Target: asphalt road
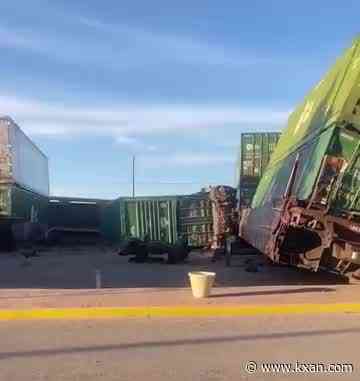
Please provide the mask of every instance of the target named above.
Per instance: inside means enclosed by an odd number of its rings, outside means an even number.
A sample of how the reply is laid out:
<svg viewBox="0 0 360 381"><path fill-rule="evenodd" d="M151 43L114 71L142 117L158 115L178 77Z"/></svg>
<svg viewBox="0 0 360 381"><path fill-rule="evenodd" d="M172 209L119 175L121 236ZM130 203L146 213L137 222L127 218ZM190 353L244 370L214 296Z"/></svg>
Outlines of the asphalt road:
<svg viewBox="0 0 360 381"><path fill-rule="evenodd" d="M0 381L16 380L37 381L48 380L65 381L80 380L134 381L141 380L154 381L163 380L170 381L199 380L268 380L311 379L360 380L359 365L360 320L357 314L328 315L265 316L237 318L157 319L141 319L74 321L52 321L0 322ZM352 364L354 371L341 374L311 373L310 365L319 363L325 366L329 364ZM261 369L264 363L291 363L294 368L297 360L299 374L264 374ZM256 361L258 369L253 375L248 374L244 368L248 361Z"/></svg>

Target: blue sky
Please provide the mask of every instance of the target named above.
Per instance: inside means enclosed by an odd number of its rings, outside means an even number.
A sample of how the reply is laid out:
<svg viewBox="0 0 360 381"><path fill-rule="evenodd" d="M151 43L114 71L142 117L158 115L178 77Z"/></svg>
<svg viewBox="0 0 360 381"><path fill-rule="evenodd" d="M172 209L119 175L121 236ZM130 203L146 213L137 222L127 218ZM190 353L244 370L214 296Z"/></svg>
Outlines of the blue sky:
<svg viewBox="0 0 360 381"><path fill-rule="evenodd" d="M234 184L235 164L240 133L250 131L275 131L284 128L289 113L360 31L358 18L360 7L359 1L333 2L320 0L295 2L277 1L184 1L179 2L161 1L112 0L102 1L79 0L73 1L14 0L0 2L0 114L10 115L50 158L51 194L110 198L131 195L131 155L137 155L137 195L190 193L210 184Z"/></svg>

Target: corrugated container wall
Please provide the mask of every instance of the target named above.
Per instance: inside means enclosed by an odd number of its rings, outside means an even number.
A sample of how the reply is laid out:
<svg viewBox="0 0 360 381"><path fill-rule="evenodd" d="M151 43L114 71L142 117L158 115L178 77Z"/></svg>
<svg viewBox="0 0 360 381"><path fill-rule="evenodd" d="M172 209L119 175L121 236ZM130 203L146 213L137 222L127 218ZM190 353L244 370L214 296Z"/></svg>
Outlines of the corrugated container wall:
<svg viewBox="0 0 360 381"><path fill-rule="evenodd" d="M157 240L170 243L174 243L178 240L177 221L177 197L154 197L152 198L144 198L128 199L124 200L124 213L125 219L124 232L126 236L136 237L143 239L147 237L152 240Z"/></svg>
<svg viewBox="0 0 360 381"><path fill-rule="evenodd" d="M198 247L208 245L212 238L213 231L213 227L211 203L208 192L199 192L201 193L187 196L120 198L110 204L104 209L102 217L102 233L104 238L113 243L118 243L122 240L132 237L143 239L147 237L151 240L156 240L169 243L175 243L179 238L185 239L189 245Z"/></svg>
<svg viewBox="0 0 360 381"><path fill-rule="evenodd" d="M269 162L272 152L273 152L280 137L280 133L276 132L264 132L259 133L242 133L237 166L236 171L237 195L238 208L244 208L249 207L256 190L258 184Z"/></svg>
<svg viewBox="0 0 360 381"><path fill-rule="evenodd" d="M197 247L201 247L209 245L213 237L213 227L212 204L209 196L209 192L199 192L199 193L187 196L183 196L179 197L179 235L186 240L189 246Z"/></svg>
<svg viewBox="0 0 360 381"><path fill-rule="evenodd" d="M48 198L38 194L13 185L0 185L0 218L12 220L14 222L18 222L27 221L32 223L47 224L48 220Z"/></svg>
<svg viewBox="0 0 360 381"><path fill-rule="evenodd" d="M42 195L49 196L49 176L48 159L26 135L22 131L18 125L10 117L0 117L0 184L13 184Z"/></svg>
<svg viewBox="0 0 360 381"><path fill-rule="evenodd" d="M175 243L178 239L177 206L177 196L172 197L148 197L126 198L121 198L110 204L103 212L102 231L104 237L115 243L127 238L132 237L142 239L148 238L152 240L156 240L171 243Z"/></svg>
<svg viewBox="0 0 360 381"><path fill-rule="evenodd" d="M0 250L4 250L9 251L14 249L16 244L29 240L40 240L44 238L47 229L48 205L48 198L46 197L11 184L7 185L1 184L0 189Z"/></svg>

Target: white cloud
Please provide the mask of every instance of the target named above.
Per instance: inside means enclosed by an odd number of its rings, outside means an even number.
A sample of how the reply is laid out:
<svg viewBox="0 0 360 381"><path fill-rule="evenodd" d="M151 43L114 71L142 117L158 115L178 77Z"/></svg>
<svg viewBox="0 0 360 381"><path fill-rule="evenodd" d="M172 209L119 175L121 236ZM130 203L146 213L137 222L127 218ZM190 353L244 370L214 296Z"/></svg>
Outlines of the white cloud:
<svg viewBox="0 0 360 381"><path fill-rule="evenodd" d="M142 168L152 168L152 169L168 167L212 167L218 165L230 164L234 164L235 160L233 156L228 154L220 153L212 152L214 153L203 152L205 153L183 152L178 153L169 154L161 155L150 155L140 156L138 160L139 164Z"/></svg>
<svg viewBox="0 0 360 381"><path fill-rule="evenodd" d="M152 57L158 60L167 55L181 62L212 65L239 66L247 66L257 64L267 64L276 61L272 58L243 52L239 49L231 49L205 41L200 41L192 36L178 35L167 32L163 32L131 26L118 24L118 25L103 22L99 20L80 17L79 23L95 31L99 31L108 36L122 36L140 45L146 51L157 52L146 58L151 60Z"/></svg>
<svg viewBox="0 0 360 381"><path fill-rule="evenodd" d="M207 41L197 39L193 36L142 28L138 26L121 24L111 24L94 19L76 16L61 16L57 14L54 18L58 29L62 31L61 35L52 31L33 28L29 29L20 25L10 27L0 26L0 46L12 47L29 50L36 53L49 56L66 63L90 64L105 68L118 69L173 62L186 64L240 67L258 65L278 64L283 61L270 56L264 56L256 52L243 51L240 47L227 47ZM71 31L76 32L87 32L78 34L75 40ZM67 28L63 29L65 20Z"/></svg>
<svg viewBox="0 0 360 381"><path fill-rule="evenodd" d="M120 136L116 137L116 143L123 145L131 145L138 144L138 143L137 139L131 137L123 136Z"/></svg>
<svg viewBox="0 0 360 381"><path fill-rule="evenodd" d="M136 144L139 137L151 134L167 135L177 133L183 133L187 131L192 133L223 129L229 126L244 126L275 125L282 126L288 117L289 110L276 110L260 107L244 107L233 105L213 105L191 104L176 105L166 104L121 104L111 107L99 107L88 105L84 107L78 107L62 104L55 104L0 95L0 114L9 115L28 133L32 135L68 136L91 135L112 137L122 144Z"/></svg>
<svg viewBox="0 0 360 381"><path fill-rule="evenodd" d="M154 145L150 145L143 143L140 139L132 137L126 136L118 136L115 138L115 142L120 145L125 146L129 146L136 150L146 151L151 152L157 151L157 147Z"/></svg>
<svg viewBox="0 0 360 381"><path fill-rule="evenodd" d="M120 68L127 68L135 65L139 61L139 57L130 45L127 52L125 48L121 49L121 45L120 41L109 41L106 39L96 42L91 37L74 39L71 35L65 33L59 34L55 34L51 31L37 31L33 29L21 29L21 27L16 29L6 28L0 26L0 47L5 47L26 50L41 56L46 56L62 63L70 64L91 65L104 69L116 70ZM129 57L129 60L124 60L124 57ZM59 29L63 28L60 24Z"/></svg>

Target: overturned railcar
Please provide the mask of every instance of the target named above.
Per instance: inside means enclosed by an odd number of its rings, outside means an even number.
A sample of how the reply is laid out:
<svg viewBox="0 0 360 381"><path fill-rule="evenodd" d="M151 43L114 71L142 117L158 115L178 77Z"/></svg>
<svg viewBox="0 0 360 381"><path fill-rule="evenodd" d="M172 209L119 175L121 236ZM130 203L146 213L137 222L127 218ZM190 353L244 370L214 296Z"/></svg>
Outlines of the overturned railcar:
<svg viewBox="0 0 360 381"><path fill-rule="evenodd" d="M358 38L289 117L288 126L283 132L266 170L258 186L250 208L244 210L240 220L239 235L262 252L274 262L294 265L316 271L321 267L346 275L355 280L360 278L360 38Z"/></svg>

